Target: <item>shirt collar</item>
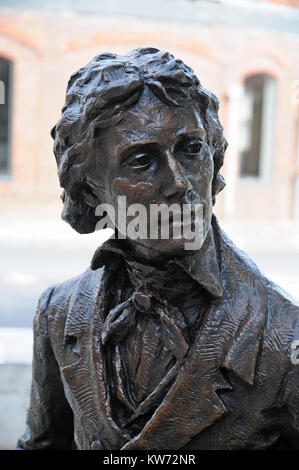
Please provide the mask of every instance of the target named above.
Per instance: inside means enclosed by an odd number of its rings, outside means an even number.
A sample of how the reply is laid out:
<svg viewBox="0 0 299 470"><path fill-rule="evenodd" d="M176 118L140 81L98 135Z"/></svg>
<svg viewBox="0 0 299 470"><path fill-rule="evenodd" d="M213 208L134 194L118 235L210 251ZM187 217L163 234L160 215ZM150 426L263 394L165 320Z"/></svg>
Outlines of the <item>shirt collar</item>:
<svg viewBox="0 0 299 470"><path fill-rule="evenodd" d="M220 297L223 295L223 291L221 279L220 262L217 256L217 251L215 241L215 232L217 229L211 225L202 247L199 251L190 251L182 258L175 258L168 262L170 263L174 263L182 267L187 274L214 297ZM102 266L111 260L111 257L128 257L129 255L124 251L120 240L110 239L96 250L91 262L91 269L95 270Z"/></svg>

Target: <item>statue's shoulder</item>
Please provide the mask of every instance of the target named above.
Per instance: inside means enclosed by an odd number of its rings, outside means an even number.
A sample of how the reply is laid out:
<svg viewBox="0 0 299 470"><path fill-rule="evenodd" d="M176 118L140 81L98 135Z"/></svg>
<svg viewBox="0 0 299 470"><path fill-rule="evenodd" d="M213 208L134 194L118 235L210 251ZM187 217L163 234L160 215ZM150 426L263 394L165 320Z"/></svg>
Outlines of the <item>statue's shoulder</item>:
<svg viewBox="0 0 299 470"><path fill-rule="evenodd" d="M221 252L222 264L225 278L228 278L235 287L241 286L242 289L250 289L251 287L260 289L264 291L269 302L278 305L286 305L293 309L298 310L299 306L297 301L290 296L286 291L267 278L265 274L261 272L259 268L256 264L247 254L237 247L223 230L217 224L217 229Z"/></svg>
<svg viewBox="0 0 299 470"><path fill-rule="evenodd" d="M269 281L267 288L267 313L263 337L262 351L260 363L260 371L266 370L265 364L269 364L271 368L270 374L277 377L277 381L280 385L280 391L277 396L281 407L285 407L289 410L290 420L295 428L297 433L299 433L299 307L297 302L290 297L276 285Z"/></svg>
<svg viewBox="0 0 299 470"><path fill-rule="evenodd" d="M289 294L265 276L249 256L237 247L234 244L226 234L219 228L219 238L221 245L221 254L223 266L223 273L227 288L231 290L234 297L247 296L250 301L249 304L255 311L255 315L262 315L265 319L265 325L263 337L265 342L272 345L275 350L283 351L289 356L292 342L299 339L299 303Z"/></svg>
<svg viewBox="0 0 299 470"><path fill-rule="evenodd" d="M285 354L289 360L292 355L293 351L299 347L299 305L297 301L275 284L268 280L267 289L267 321L265 329L264 342L270 349L279 350Z"/></svg>
<svg viewBox="0 0 299 470"><path fill-rule="evenodd" d="M71 311L80 303L86 305L90 302L92 298L96 296L100 288L102 279L103 268L95 270L88 268L84 273L58 284L53 285L49 287L41 294L38 305L37 312L35 316L35 323L38 322L40 327L46 333L48 333L49 324L56 325L65 323L67 317Z"/></svg>
<svg viewBox="0 0 299 470"><path fill-rule="evenodd" d="M87 268L83 273L77 276L67 280L61 283L53 285L50 289L52 289L50 303L50 305L54 305L60 308L64 308L68 303L69 305L70 300L79 295L82 296L86 296L90 295L90 292L97 288L101 282L102 274L103 269L94 270ZM50 290L47 288L46 292ZM43 292L42 296L45 294Z"/></svg>

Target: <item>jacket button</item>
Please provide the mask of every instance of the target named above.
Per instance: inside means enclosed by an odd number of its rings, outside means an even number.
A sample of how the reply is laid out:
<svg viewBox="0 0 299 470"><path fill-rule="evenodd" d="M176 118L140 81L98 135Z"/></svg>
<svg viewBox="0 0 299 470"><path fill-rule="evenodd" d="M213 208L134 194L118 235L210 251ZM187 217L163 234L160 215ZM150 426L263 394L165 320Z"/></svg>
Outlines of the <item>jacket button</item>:
<svg viewBox="0 0 299 470"><path fill-rule="evenodd" d="M92 441L92 442L90 446L91 450L105 450L104 446L102 444L101 440L96 440Z"/></svg>

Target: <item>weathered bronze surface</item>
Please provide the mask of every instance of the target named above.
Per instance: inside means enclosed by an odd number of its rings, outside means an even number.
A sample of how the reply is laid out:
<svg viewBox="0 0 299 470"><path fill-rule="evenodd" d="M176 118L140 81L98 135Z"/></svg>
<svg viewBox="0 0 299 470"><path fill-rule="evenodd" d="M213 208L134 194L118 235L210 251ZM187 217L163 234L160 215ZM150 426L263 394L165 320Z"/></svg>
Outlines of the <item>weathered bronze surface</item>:
<svg viewBox="0 0 299 470"><path fill-rule="evenodd" d="M299 411L297 342L299 338L299 310L277 286L263 276L253 262L235 247L219 226L212 210L216 195L225 185L219 172L227 146L218 117L218 99L203 88L191 69L168 53L151 48L134 50L126 56L102 53L71 77L61 118L52 131L64 205L63 218L80 233L93 232L98 222L96 207L105 201L117 210L118 196L126 196L128 205L139 202L149 209L150 204L203 204L203 245L196 251L185 251L184 238L134 240L129 237L110 240L96 251L90 267L82 275L48 289L42 294L34 322L34 352L31 402L25 432L18 442L18 449L172 449L242 449L299 448Z"/></svg>

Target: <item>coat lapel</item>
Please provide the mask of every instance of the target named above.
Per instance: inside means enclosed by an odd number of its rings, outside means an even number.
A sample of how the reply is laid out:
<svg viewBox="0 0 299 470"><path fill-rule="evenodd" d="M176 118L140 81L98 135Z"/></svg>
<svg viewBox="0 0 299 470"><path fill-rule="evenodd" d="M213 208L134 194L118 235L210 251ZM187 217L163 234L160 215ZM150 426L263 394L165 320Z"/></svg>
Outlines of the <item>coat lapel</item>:
<svg viewBox="0 0 299 470"><path fill-rule="evenodd" d="M65 385L65 389L70 402L76 411L76 417L78 421L88 423L91 428L97 430L100 424L98 414L94 413L96 407L95 378L94 372L90 366L91 362L90 348L88 348L89 338L89 329L90 315L95 300L93 294L97 292L101 277L101 273L98 272L97 275L88 269L83 275L71 295L67 308L67 315L64 330L62 349L63 353L62 355L63 359L61 367L62 378ZM53 330L59 330L58 326L53 325Z"/></svg>
<svg viewBox="0 0 299 470"><path fill-rule="evenodd" d="M208 319L199 331L197 339L180 367L175 381L160 406L145 426L141 433L124 446L122 450L161 449L180 449L196 435L219 419L227 410L216 392L220 389L231 389L230 384L226 381L219 368L219 349L215 340L215 333L220 325L222 313L217 306L219 301L215 302L208 315Z"/></svg>
<svg viewBox="0 0 299 470"><path fill-rule="evenodd" d="M255 373L266 316L266 287L262 277L255 266L251 265L242 253L236 251L229 240L223 239L221 248L223 257L222 264L222 270L224 293L222 297L213 300L209 310L206 315L193 346L180 369L175 382L159 407L138 436L133 439L124 446L123 450L158 449L182 449L189 441L226 414L227 409L216 391L233 389L221 371L225 368L231 370L249 384L254 385Z"/></svg>
<svg viewBox="0 0 299 470"><path fill-rule="evenodd" d="M217 226L221 245L222 261L224 269L224 280L227 286L227 290L231 292L231 300L228 304L227 308L228 314L232 320L234 334L228 335L227 339L226 354L223 361L223 366L232 371L247 383L251 385L255 385L255 380L257 364L261 349L263 334L267 320L268 303L267 282L253 261L247 255L237 248L220 228L217 223ZM242 309L238 309L237 302L241 300Z"/></svg>
<svg viewBox="0 0 299 470"><path fill-rule="evenodd" d="M121 447L130 439L117 426L112 419L108 389L108 376L102 356L102 350L97 341L102 325L102 313L105 309L105 301L110 271L104 267L95 271L88 270L83 277L71 299L64 332L64 347L71 346L72 350L71 356L72 361L61 368L63 379L70 391L69 398L74 404L76 408L76 417L92 427L91 432L94 438L99 437L110 443L112 449Z"/></svg>

